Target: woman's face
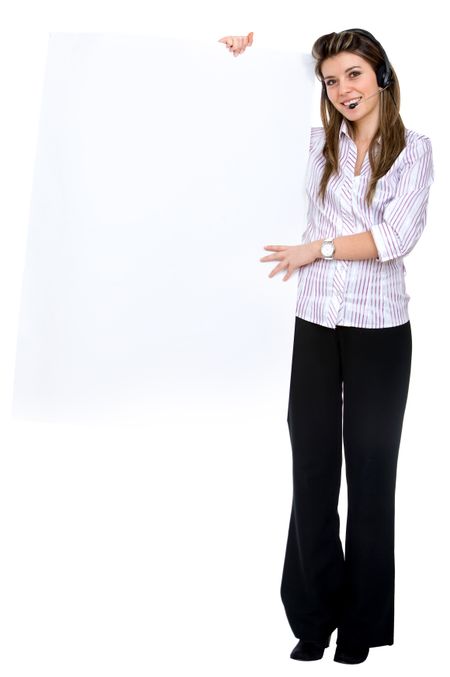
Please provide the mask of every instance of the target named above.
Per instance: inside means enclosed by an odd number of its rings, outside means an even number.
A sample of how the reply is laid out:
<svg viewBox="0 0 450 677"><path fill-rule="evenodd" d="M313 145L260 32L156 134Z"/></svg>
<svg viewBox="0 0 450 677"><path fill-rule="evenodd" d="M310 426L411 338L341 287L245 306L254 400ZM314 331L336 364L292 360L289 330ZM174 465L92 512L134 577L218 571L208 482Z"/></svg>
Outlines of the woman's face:
<svg viewBox="0 0 450 677"><path fill-rule="evenodd" d="M323 61L321 70L328 98L338 111L351 121L359 121L368 116L378 115L379 107L379 92L381 88L377 85L376 75L371 64L359 55L345 51ZM358 105L352 109L345 105L356 99L360 99Z"/></svg>

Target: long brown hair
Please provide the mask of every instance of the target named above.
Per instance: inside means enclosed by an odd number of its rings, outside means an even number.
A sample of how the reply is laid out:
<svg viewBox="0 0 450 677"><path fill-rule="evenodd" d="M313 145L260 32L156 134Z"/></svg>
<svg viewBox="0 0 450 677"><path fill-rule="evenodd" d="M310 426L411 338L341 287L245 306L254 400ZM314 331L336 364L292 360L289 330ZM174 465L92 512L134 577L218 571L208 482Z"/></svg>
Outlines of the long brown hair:
<svg viewBox="0 0 450 677"><path fill-rule="evenodd" d="M323 61L343 51L347 51L357 54L369 62L375 71L384 63L384 57L377 44L363 34L347 30L338 33L334 32L319 37L312 46L312 55L315 60L315 74L322 83L320 110L322 122L325 132L325 143L322 151L326 161L318 193L324 203L328 181L331 175L339 172L339 132L344 116L334 106L328 97L321 69ZM392 81L388 88L380 92L380 107L379 126L368 148L369 161L372 172L365 198L368 206L372 203L378 179L385 175L406 145L406 130L400 115L400 89L397 76L390 62ZM350 134L354 139L354 128L352 122L346 119Z"/></svg>

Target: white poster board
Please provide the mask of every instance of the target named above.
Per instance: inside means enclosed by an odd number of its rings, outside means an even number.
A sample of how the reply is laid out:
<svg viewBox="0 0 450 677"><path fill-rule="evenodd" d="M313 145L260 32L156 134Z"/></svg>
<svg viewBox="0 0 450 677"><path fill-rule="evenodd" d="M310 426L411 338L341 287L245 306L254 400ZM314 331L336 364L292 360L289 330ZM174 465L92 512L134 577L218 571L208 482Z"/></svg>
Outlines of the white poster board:
<svg viewBox="0 0 450 677"><path fill-rule="evenodd" d="M280 277L267 278L276 263L260 263L266 244L298 244L305 227L304 177L309 139L313 70L309 55L250 47L236 59L223 44L116 35L55 33L50 35L30 216L16 362L13 416L47 420L79 420L131 415L147 419L155 411L171 407L221 407L251 398L277 370L277 320L295 311L296 275L283 284Z"/></svg>

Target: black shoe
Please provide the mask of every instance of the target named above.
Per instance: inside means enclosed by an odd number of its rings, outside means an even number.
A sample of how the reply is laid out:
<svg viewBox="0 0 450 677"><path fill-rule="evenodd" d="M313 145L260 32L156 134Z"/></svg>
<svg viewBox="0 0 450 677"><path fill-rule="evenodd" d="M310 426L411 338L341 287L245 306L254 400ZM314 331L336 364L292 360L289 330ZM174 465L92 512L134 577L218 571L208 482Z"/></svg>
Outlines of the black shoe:
<svg viewBox="0 0 450 677"><path fill-rule="evenodd" d="M318 641L299 640L299 641L289 656L296 660L303 660L308 661L321 659L323 657L324 651L329 645L331 634L326 640Z"/></svg>
<svg viewBox="0 0 450 677"><path fill-rule="evenodd" d="M341 663L352 664L356 664L365 661L369 653L369 647L362 645L352 645L345 643L338 644L335 652L334 661Z"/></svg>

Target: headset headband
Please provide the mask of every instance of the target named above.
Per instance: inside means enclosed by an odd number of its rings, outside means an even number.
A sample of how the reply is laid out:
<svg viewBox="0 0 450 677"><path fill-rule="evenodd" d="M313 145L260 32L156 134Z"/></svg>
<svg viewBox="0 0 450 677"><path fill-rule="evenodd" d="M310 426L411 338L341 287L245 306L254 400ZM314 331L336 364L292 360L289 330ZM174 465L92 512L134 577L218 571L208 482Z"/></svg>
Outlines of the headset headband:
<svg viewBox="0 0 450 677"><path fill-rule="evenodd" d="M385 88L392 82L392 74L390 62L384 49L382 46L371 33L363 29L353 28L343 32L352 32L362 34L369 39L377 46L380 51L384 62L376 70L377 82L380 87Z"/></svg>

